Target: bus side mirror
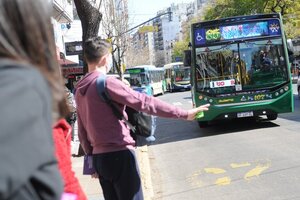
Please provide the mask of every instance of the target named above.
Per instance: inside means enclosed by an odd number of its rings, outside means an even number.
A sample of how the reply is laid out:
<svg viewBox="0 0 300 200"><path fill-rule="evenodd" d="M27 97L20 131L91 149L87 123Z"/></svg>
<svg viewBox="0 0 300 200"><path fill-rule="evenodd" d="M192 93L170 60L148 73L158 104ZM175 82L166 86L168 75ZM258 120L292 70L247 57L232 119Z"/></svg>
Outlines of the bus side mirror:
<svg viewBox="0 0 300 200"><path fill-rule="evenodd" d="M184 50L184 66L191 66L191 50Z"/></svg>

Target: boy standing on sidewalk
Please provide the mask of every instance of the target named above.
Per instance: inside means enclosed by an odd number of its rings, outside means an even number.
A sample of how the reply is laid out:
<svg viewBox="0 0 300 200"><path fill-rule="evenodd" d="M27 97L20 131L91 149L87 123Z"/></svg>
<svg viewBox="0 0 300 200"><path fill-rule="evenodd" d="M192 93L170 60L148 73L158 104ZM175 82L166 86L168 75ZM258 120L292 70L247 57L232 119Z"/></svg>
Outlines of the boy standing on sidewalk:
<svg viewBox="0 0 300 200"><path fill-rule="evenodd" d="M106 200L142 200L143 196L141 186L141 181L135 155L135 142L131 136L129 128L124 122L116 117L111 108L106 102L102 101L97 92L96 85L96 81L99 75L108 73L112 66L112 56L110 52L111 46L107 41L97 37L86 40L84 49L85 58L88 64L89 73L77 84L76 95L79 135L80 142L86 154L92 154L94 166L97 172L104 196ZM208 110L209 104L198 107L187 111L164 102L154 97L134 91L118 79L111 77L106 77L106 90L114 103L127 119L125 107L128 106L136 110L152 115L169 118L173 118L189 120L193 120L198 112L204 111Z"/></svg>

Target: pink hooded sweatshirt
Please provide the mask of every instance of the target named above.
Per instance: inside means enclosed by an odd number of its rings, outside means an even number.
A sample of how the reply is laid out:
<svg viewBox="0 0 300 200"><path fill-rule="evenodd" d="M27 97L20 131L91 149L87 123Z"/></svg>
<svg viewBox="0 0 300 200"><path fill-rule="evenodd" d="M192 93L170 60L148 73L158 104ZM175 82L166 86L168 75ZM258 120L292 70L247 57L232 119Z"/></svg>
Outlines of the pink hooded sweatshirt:
<svg viewBox="0 0 300 200"><path fill-rule="evenodd" d="M75 99L77 104L78 126L78 133L81 144L86 154L96 154L116 151L134 148L135 142L130 135L129 127L122 121L117 118L108 104L101 99L97 92L96 84L96 80L101 72L95 71L87 74L77 85ZM125 105L137 110L156 116L168 118L187 119L188 113L187 111L164 102L156 98L133 90L115 77L106 77L106 89L111 98L115 103L126 119L127 119L127 115L125 111Z"/></svg>

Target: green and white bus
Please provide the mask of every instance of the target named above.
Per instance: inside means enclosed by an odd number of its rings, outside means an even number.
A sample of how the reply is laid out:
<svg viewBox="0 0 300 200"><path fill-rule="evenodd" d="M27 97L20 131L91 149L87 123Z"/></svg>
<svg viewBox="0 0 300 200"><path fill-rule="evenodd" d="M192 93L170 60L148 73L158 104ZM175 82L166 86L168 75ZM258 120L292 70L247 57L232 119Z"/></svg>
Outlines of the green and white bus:
<svg viewBox="0 0 300 200"><path fill-rule="evenodd" d="M129 74L129 78L126 78L129 82L132 88L137 91L148 94L149 95L153 95L164 94L165 88L164 73L164 69L162 68L158 68L152 65L139 65L141 66L137 66L130 68L126 69L125 74Z"/></svg>
<svg viewBox="0 0 300 200"><path fill-rule="evenodd" d="M253 117L264 115L270 120L275 120L279 113L293 112L294 106L291 79L286 39L284 33L281 14L265 14L246 16L233 17L197 23L193 24L191 28L192 58L192 77L191 81L192 85L192 98L195 107L207 103L211 104L210 111L205 113L203 117L198 119L200 127L207 125L209 121L234 118Z"/></svg>
<svg viewBox="0 0 300 200"><path fill-rule="evenodd" d="M171 63L164 65L165 75L166 86L168 91L171 92L181 90L190 90L191 86L190 79L191 74L190 73L190 67L187 67L183 65L183 62L174 62L172 63Z"/></svg>

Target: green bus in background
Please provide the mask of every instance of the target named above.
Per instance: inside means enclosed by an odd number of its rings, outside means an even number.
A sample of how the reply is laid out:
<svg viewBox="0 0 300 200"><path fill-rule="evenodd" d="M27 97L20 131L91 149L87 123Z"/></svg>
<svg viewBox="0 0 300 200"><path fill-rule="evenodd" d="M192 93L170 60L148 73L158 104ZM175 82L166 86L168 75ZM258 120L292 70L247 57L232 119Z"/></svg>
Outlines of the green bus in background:
<svg viewBox="0 0 300 200"><path fill-rule="evenodd" d="M279 113L293 112L294 107L292 87L289 63L286 40L284 33L281 14L266 14L234 17L202 22L193 24L191 28L191 41L192 45L191 52L191 73L192 97L194 106L211 103L210 112L205 112L203 117L198 118L199 126L203 127L207 125L209 121L235 118L254 117L264 115L270 120L276 120Z"/></svg>
<svg viewBox="0 0 300 200"><path fill-rule="evenodd" d="M165 79L167 91L171 92L175 91L184 90L190 90L191 86L190 79L191 74L190 73L190 68L189 66L187 67L183 65L183 62L174 62L172 63L171 63L164 65L165 75Z"/></svg>

